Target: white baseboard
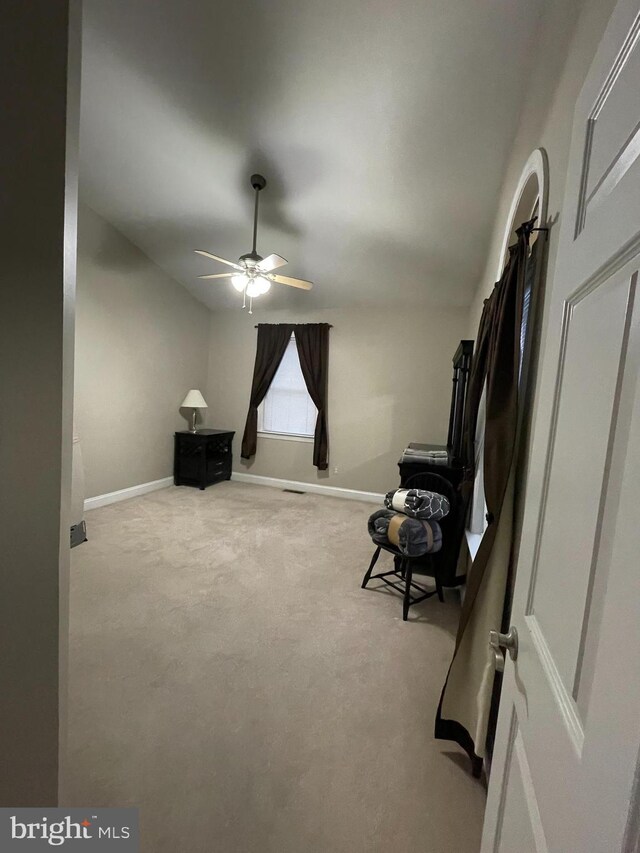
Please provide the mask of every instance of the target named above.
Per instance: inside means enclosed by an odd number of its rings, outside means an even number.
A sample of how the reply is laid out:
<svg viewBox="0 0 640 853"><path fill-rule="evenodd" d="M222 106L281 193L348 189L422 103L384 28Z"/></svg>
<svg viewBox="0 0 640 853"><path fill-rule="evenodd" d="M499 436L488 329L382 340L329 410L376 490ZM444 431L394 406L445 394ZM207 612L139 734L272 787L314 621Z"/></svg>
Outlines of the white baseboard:
<svg viewBox="0 0 640 853"><path fill-rule="evenodd" d="M385 495L371 492L353 490L320 484L286 480L233 471L231 479L235 481L284 489L292 489L312 493L352 500L356 500L374 503L382 505Z"/></svg>
<svg viewBox="0 0 640 853"><path fill-rule="evenodd" d="M233 472L231 480L282 489L291 489L328 496L374 503L382 505L384 496L383 494L348 489L313 483L300 482L262 476L241 472ZM146 494L173 485L173 477L167 477L162 479L134 486L109 493L89 498L84 501L84 512L100 507Z"/></svg>
<svg viewBox="0 0 640 853"><path fill-rule="evenodd" d="M86 511L149 493L161 489L165 488L173 484L173 478L171 476L154 481L134 486L109 493L85 499L84 504L84 510Z"/></svg>

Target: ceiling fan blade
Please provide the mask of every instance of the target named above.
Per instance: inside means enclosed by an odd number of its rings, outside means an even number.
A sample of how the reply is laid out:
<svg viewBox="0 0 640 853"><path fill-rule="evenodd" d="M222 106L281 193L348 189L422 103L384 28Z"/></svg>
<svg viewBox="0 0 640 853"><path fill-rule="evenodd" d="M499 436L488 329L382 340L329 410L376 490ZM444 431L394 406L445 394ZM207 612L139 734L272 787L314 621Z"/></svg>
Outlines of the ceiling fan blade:
<svg viewBox="0 0 640 853"><path fill-rule="evenodd" d="M244 271L243 267L236 263L215 255L203 250L194 250L196 253L208 258L212 259L232 267L237 270Z"/></svg>
<svg viewBox="0 0 640 853"><path fill-rule="evenodd" d="M257 265L260 270L267 273L288 263L288 261L282 257L276 254L271 254L258 263Z"/></svg>
<svg viewBox="0 0 640 853"><path fill-rule="evenodd" d="M300 279L274 274L269 276L272 281L305 290L310 290L314 286L312 282Z"/></svg>
<svg viewBox="0 0 640 853"><path fill-rule="evenodd" d="M219 274L215 274L201 275L197 278L204 279L214 279L229 278L233 277L236 273L223 273Z"/></svg>

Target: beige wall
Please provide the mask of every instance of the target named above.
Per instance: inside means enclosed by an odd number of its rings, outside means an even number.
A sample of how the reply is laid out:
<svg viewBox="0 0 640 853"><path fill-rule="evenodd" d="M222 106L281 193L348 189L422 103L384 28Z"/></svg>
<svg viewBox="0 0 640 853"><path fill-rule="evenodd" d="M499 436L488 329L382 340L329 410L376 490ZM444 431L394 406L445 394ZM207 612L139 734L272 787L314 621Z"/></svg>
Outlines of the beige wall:
<svg viewBox="0 0 640 853"><path fill-rule="evenodd" d="M84 458L87 498L166 477L172 473L173 431L187 427L178 407L190 387L205 391L210 311L146 257L137 247L88 207L82 205L79 214L77 284L75 420Z"/></svg>
<svg viewBox="0 0 640 853"><path fill-rule="evenodd" d="M480 278L475 298L471 308L468 330L469 337L475 338L484 300L492 290L499 266L501 246L511 203L523 168L531 152L537 148L545 148L549 159L549 188L548 217L553 223L549 236L547 281L552 281L566 179L574 106L586 73L615 4L615 0L568 0L564 3L548 3L536 64L503 184L492 239L487 256L487 264ZM567 49L562 42L565 33L574 31Z"/></svg>
<svg viewBox="0 0 640 853"><path fill-rule="evenodd" d="M409 308L389 310L360 309L315 311L303 315L255 310L253 316L239 309L211 314L211 341L207 394L209 426L235 430L233 470L266 476L382 493L398 482L397 460L408 441L445 443L451 391L452 356L466 328L467 312L455 310L413 311ZM329 430L330 450L329 471L319 472L312 466L312 444L259 437L256 457L250 465L240 458L240 445L246 417L255 355L257 322L331 322L329 388Z"/></svg>

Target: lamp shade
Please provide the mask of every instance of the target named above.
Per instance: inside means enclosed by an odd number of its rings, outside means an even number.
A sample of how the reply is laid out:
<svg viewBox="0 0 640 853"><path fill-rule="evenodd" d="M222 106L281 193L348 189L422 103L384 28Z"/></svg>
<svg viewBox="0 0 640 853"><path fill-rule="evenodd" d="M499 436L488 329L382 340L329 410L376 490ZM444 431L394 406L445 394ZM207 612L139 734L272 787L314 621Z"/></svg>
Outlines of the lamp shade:
<svg viewBox="0 0 640 853"><path fill-rule="evenodd" d="M181 405L182 408L208 408L207 404L199 390L192 389L188 392Z"/></svg>

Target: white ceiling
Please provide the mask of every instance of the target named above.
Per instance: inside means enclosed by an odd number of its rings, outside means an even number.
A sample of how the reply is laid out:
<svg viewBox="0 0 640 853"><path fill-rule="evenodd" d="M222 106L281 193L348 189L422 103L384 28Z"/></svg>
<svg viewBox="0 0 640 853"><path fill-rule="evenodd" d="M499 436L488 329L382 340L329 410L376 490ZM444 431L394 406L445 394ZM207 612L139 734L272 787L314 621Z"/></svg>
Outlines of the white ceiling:
<svg viewBox="0 0 640 853"><path fill-rule="evenodd" d="M251 249L252 171L263 172L269 184L262 194L258 252L283 254L290 262L281 272L315 281L314 291L306 293L275 285L262 302L273 307L329 307L368 302L466 306L483 268L501 180L533 61L542 0L194 0L85 0L81 129L81 193L85 200L212 309L238 303L230 284L198 281L197 275L226 269L192 253L198 247L232 259Z"/></svg>

